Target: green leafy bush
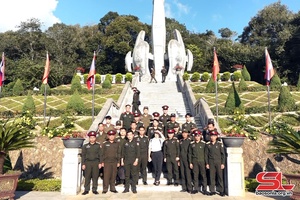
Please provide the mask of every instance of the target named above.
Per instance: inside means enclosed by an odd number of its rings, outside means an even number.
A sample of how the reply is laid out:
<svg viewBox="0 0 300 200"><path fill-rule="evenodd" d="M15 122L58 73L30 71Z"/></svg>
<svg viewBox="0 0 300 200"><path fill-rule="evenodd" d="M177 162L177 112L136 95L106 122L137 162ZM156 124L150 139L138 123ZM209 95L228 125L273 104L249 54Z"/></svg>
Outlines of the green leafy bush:
<svg viewBox="0 0 300 200"><path fill-rule="evenodd" d="M251 81L251 77L250 74L247 69L245 65L244 66L241 73L243 78L244 78L245 81Z"/></svg>
<svg viewBox="0 0 300 200"><path fill-rule="evenodd" d="M205 91L207 93L214 93L215 91L215 89L216 85L214 85L219 83L216 83L211 76L206 86ZM217 85L218 89L220 87Z"/></svg>
<svg viewBox="0 0 300 200"><path fill-rule="evenodd" d="M208 72L204 72L201 77L201 81L206 82L210 79L210 74Z"/></svg>
<svg viewBox="0 0 300 200"><path fill-rule="evenodd" d="M182 77L184 81L188 81L190 77L190 75L186 72L185 71Z"/></svg>
<svg viewBox="0 0 300 200"><path fill-rule="evenodd" d="M241 77L241 79L238 86L239 91L246 91L247 89L247 84L245 80L244 81L244 77Z"/></svg>
<svg viewBox="0 0 300 200"><path fill-rule="evenodd" d="M246 179L245 182L245 187L248 192L255 192L256 189L259 184L256 180L257 179Z"/></svg>
<svg viewBox="0 0 300 200"><path fill-rule="evenodd" d="M67 110L69 110L77 113L78 114L82 114L84 109L84 102L83 100L79 94L77 90L75 90L74 94L73 94L68 102L67 106Z"/></svg>
<svg viewBox="0 0 300 200"><path fill-rule="evenodd" d="M270 89L272 90L279 91L281 87L281 82L280 78L276 72L275 74L272 78L270 82Z"/></svg>
<svg viewBox="0 0 300 200"><path fill-rule="evenodd" d="M120 83L122 82L123 76L121 73L117 73L115 76L115 83L121 84Z"/></svg>
<svg viewBox="0 0 300 200"><path fill-rule="evenodd" d="M112 86L110 81L108 80L104 80L104 82L102 84L102 88L105 89L111 89Z"/></svg>
<svg viewBox="0 0 300 200"><path fill-rule="evenodd" d="M191 81L194 82L198 82L200 79L200 73L199 72L195 72L192 74Z"/></svg>
<svg viewBox="0 0 300 200"><path fill-rule="evenodd" d="M61 187L61 180L55 179L42 179L44 180L36 179L30 179L28 180L19 180L18 183L17 187L17 191L46 191L44 192L53 191L60 191Z"/></svg>
<svg viewBox="0 0 300 200"><path fill-rule="evenodd" d="M223 81L227 81L230 80L230 76L231 76L230 72L224 72L221 77L222 82Z"/></svg>
<svg viewBox="0 0 300 200"><path fill-rule="evenodd" d="M84 74L83 76L84 80L85 85L87 82L88 74Z"/></svg>
<svg viewBox="0 0 300 200"><path fill-rule="evenodd" d="M242 108L243 108L243 105L238 93L235 87L234 81L233 83L232 81L232 86L230 91L229 92L225 105L225 108L229 109Z"/></svg>
<svg viewBox="0 0 300 200"><path fill-rule="evenodd" d="M81 80L80 76L76 75L75 75L72 80L71 83L71 92L73 93L77 90L79 92L81 92L82 88L80 81Z"/></svg>
<svg viewBox="0 0 300 200"><path fill-rule="evenodd" d="M96 84L100 84L101 82L101 75L97 73L95 75L95 82Z"/></svg>
<svg viewBox="0 0 300 200"><path fill-rule="evenodd" d="M125 76L125 80L127 83L127 81L131 82L132 80L132 74L129 72L127 72Z"/></svg>
<svg viewBox="0 0 300 200"><path fill-rule="evenodd" d="M22 81L20 79L16 79L18 80L16 81L13 87L13 95L16 96L20 96L24 94L24 89Z"/></svg>
<svg viewBox="0 0 300 200"><path fill-rule="evenodd" d="M46 87L46 93L47 97L49 95L51 95L51 89L49 85L47 84L43 84L40 86L39 93L42 95L46 94L45 93L45 85Z"/></svg>
<svg viewBox="0 0 300 200"><path fill-rule="evenodd" d="M279 94L278 101L278 109L282 112L291 111L295 109L295 99L294 101L293 97L290 92L288 87L284 86L282 86Z"/></svg>
<svg viewBox="0 0 300 200"><path fill-rule="evenodd" d="M235 71L232 76L232 80L235 81L239 81L241 79L242 75L240 70L236 71Z"/></svg>
<svg viewBox="0 0 300 200"><path fill-rule="evenodd" d="M36 111L36 109L33 97L32 96L29 92L27 96L27 97L23 105L22 110L23 113L27 111L31 112L33 115Z"/></svg>
<svg viewBox="0 0 300 200"><path fill-rule="evenodd" d="M106 80L108 80L111 84L113 80L113 78L111 74L110 74L106 74L105 79Z"/></svg>

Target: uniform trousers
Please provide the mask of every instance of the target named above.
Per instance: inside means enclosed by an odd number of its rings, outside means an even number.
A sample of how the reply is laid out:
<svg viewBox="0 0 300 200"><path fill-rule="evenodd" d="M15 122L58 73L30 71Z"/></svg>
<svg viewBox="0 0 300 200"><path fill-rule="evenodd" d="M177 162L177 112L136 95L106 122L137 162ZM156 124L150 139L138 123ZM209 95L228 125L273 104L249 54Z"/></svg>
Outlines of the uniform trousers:
<svg viewBox="0 0 300 200"><path fill-rule="evenodd" d="M189 167L189 163L188 163L187 159L181 158L180 161L180 168L182 184L182 188L183 190L192 191L191 176L191 171Z"/></svg>
<svg viewBox="0 0 300 200"><path fill-rule="evenodd" d="M86 167L85 172L85 183L84 185L85 191L89 191L90 189L90 183L92 179L92 191L97 191L98 184L99 172L99 166L98 168L99 161L87 161L85 164Z"/></svg>
<svg viewBox="0 0 300 200"><path fill-rule="evenodd" d="M168 182L172 182L172 178L174 177L174 182L177 183L178 183L179 179L179 175L178 162L175 157L167 157L166 160L167 175L167 178Z"/></svg>
<svg viewBox="0 0 300 200"><path fill-rule="evenodd" d="M200 161L196 162L193 162L193 172L194 178L193 176L194 182L194 189L198 191L200 191L199 180L199 171L200 173L201 185L203 186L202 191L206 191L207 189L207 183L206 170L204 161Z"/></svg>
<svg viewBox="0 0 300 200"><path fill-rule="evenodd" d="M217 175L217 180L219 187L221 193L224 192L223 175L223 170L221 168L221 163L219 162L209 161L209 168L210 180L210 184L209 189L210 187L210 192L215 192L216 190L215 191L216 182L215 184L216 177Z"/></svg>
<svg viewBox="0 0 300 200"><path fill-rule="evenodd" d="M110 187L111 192L116 190L115 186L115 182L117 173L117 162L105 162L104 165L104 170L103 187L103 192L107 192L108 191L108 187Z"/></svg>
<svg viewBox="0 0 300 200"><path fill-rule="evenodd" d="M148 157L148 153L147 151L145 152L140 152L140 157L139 161L140 171L142 178L143 182L146 182L147 180L147 174L146 169L147 171Z"/></svg>
<svg viewBox="0 0 300 200"><path fill-rule="evenodd" d="M136 191L136 185L138 181L138 165L136 166L133 165L133 162L128 162L130 163L125 163L124 167L125 169L125 190L129 190L129 186L131 185L131 187L132 191Z"/></svg>
<svg viewBox="0 0 300 200"><path fill-rule="evenodd" d="M156 152L152 152L151 155L154 172L154 175L155 181L159 181L160 179L160 178L162 171L163 158L163 154L162 151L158 151Z"/></svg>

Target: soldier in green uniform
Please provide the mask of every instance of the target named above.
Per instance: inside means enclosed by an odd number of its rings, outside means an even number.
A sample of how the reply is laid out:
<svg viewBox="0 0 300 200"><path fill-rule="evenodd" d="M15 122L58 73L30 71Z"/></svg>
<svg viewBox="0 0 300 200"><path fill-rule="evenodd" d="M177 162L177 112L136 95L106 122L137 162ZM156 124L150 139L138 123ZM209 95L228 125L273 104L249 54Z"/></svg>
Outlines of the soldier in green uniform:
<svg viewBox="0 0 300 200"><path fill-rule="evenodd" d="M164 83L167 75L167 68L166 70L165 66L162 66L161 72L162 76L162 83Z"/></svg>
<svg viewBox="0 0 300 200"><path fill-rule="evenodd" d="M191 168L193 172L193 176L194 186L193 194L200 192L199 177L199 173L200 171L200 176L202 183L201 182L202 188L202 192L204 195L208 195L207 188L206 165L205 167L205 149L206 143L202 140L202 134L200 130L194 130L193 132L195 139L195 140L190 143L188 154L189 164L190 162L190 168Z"/></svg>
<svg viewBox="0 0 300 200"><path fill-rule="evenodd" d="M168 121L170 121L170 115L168 114L168 110L169 106L166 105L162 106L163 112L163 113L159 118L159 119L163 124L165 128L166 126Z"/></svg>
<svg viewBox="0 0 300 200"><path fill-rule="evenodd" d="M149 140L147 136L145 134L145 127L141 126L140 128L139 126L139 134L137 138L136 136L136 141L139 142L140 150L139 166L139 170L141 174L142 180L144 185L148 185L147 182L147 174L146 169L147 171L148 157L148 152Z"/></svg>
<svg viewBox="0 0 300 200"><path fill-rule="evenodd" d="M82 168L85 172L85 176L84 191L81 195L85 195L89 193L91 179L92 181L92 192L95 194L99 194L97 191L99 174L99 170L102 166L101 164L102 160L101 155L100 144L96 142L96 137L97 133L94 131L90 131L88 134L89 138L89 143L83 145L82 150Z"/></svg>
<svg viewBox="0 0 300 200"><path fill-rule="evenodd" d="M210 187L209 185L210 191L210 195L215 195L216 193L215 187L216 185L215 181L217 176L217 180L219 187L220 191L220 196L224 196L225 195L224 191L223 176L223 170L225 167L225 153L224 148L222 142L218 141L217 140L218 136L218 132L214 131L210 131L210 142L207 143L205 149L205 158L206 168L209 169L210 179Z"/></svg>
<svg viewBox="0 0 300 200"><path fill-rule="evenodd" d="M107 138L107 135L105 131L104 130L104 125L103 123L99 123L98 125L98 129L96 133L97 133L96 140L99 144L100 142L100 146Z"/></svg>
<svg viewBox="0 0 300 200"><path fill-rule="evenodd" d="M155 112L151 115L153 115L153 118L150 122L150 124L148 128L148 130L150 126L151 128L153 125L153 120L157 120L159 122L158 126L163 129L162 130L165 128L164 127L163 123L159 120L160 116L161 115L157 112ZM149 139L151 139L150 137Z"/></svg>
<svg viewBox="0 0 300 200"><path fill-rule="evenodd" d="M127 140L126 134L127 134L126 128L122 127L121 129L120 127L120 132L119 136L116 137L116 141L119 143L121 144L119 145L121 149L122 149L124 145ZM123 184L125 183L125 171L124 166L122 166L120 165L118 169L116 180L116 185ZM120 163L121 165L121 162Z"/></svg>
<svg viewBox="0 0 300 200"><path fill-rule="evenodd" d="M174 185L177 186L178 186L179 182L179 170L178 166L179 158L179 141L175 136L174 138L174 133L175 133L174 129L167 129L168 137L165 141L163 147L164 162L166 162L167 174L168 172L167 179L167 185L169 185L173 184L172 182L173 176L174 178Z"/></svg>
<svg viewBox="0 0 300 200"><path fill-rule="evenodd" d="M158 131L163 132L163 128L159 126L159 122L158 119L153 119L152 126L149 127L147 133L147 137L148 135L149 140L153 138L155 131Z"/></svg>
<svg viewBox="0 0 300 200"><path fill-rule="evenodd" d="M210 131L217 131L216 127L215 129L214 119L212 118L208 119L208 121L207 125L203 130L203 138L205 142L209 142L210 140Z"/></svg>
<svg viewBox="0 0 300 200"><path fill-rule="evenodd" d="M122 122L123 127L125 127L127 131L130 129L131 122L133 121L134 117L132 113L130 111L131 105L127 104L125 107L126 110L120 115L120 119Z"/></svg>
<svg viewBox="0 0 300 200"><path fill-rule="evenodd" d="M150 126L150 122L152 119L152 117L149 113L148 115L149 108L148 110L148 106L145 106L143 109L143 113L140 118L141 118L141 120L143 123L143 125L147 131L149 124Z"/></svg>
<svg viewBox="0 0 300 200"><path fill-rule="evenodd" d="M134 139L134 135L130 130L127 134L128 141L125 142L123 146L121 160L121 165L124 166L125 170L125 190L122 192L125 193L129 192L129 187L131 184L131 189L133 193L137 193L136 186L138 179L138 166L140 154L140 150L139 143Z"/></svg>
<svg viewBox="0 0 300 200"><path fill-rule="evenodd" d="M132 113L138 112L137 113L141 114L140 110L139 109L139 105L141 105L140 98L140 92L136 87L132 87L133 93L132 109Z"/></svg>
<svg viewBox="0 0 300 200"><path fill-rule="evenodd" d="M169 137L166 135L168 134L167 131L169 129L174 129L175 125L178 125L179 127L179 124L176 120L176 115L175 113L171 113L170 117L170 121L168 121L166 126L165 129L165 135L166 133L165 137Z"/></svg>
<svg viewBox="0 0 300 200"><path fill-rule="evenodd" d="M116 142L115 139L116 132L113 130L109 130L107 134L108 136L108 140L104 142L101 148L102 148L101 154L102 160L102 167L105 167L104 168L103 189L102 194L106 194L108 190L108 187L110 187L110 191L114 193L118 193L115 187L115 181L117 173L117 167L119 167L120 161L120 156L121 152L120 143Z"/></svg>
<svg viewBox="0 0 300 200"><path fill-rule="evenodd" d="M192 193L192 185L191 172L190 167L188 161L188 151L191 140L188 136L188 131L185 129L183 129L182 132L182 138L179 143L180 151L180 170L181 174L182 188L181 192L185 192Z"/></svg>
<svg viewBox="0 0 300 200"><path fill-rule="evenodd" d="M185 116L186 120L186 122L182 124L182 129L187 129L189 133L193 133L194 130L197 130L197 126L196 124L192 122L192 115L189 113L188 112ZM194 139L193 136L194 135L190 135L193 137L190 139Z"/></svg>
<svg viewBox="0 0 300 200"><path fill-rule="evenodd" d="M137 137L139 133L139 130L137 128L137 123L134 121L132 121L130 127L129 131L133 132L134 136Z"/></svg>
<svg viewBox="0 0 300 200"><path fill-rule="evenodd" d="M136 112L134 114L134 120L136 123L137 128L138 130L141 126L145 126L144 125L140 118L140 114Z"/></svg>
<svg viewBox="0 0 300 200"><path fill-rule="evenodd" d="M174 133L174 137L175 137L179 140L183 139L182 138L182 133L180 129L180 125L178 124L174 124L174 128L173 128L175 132Z"/></svg>
<svg viewBox="0 0 300 200"><path fill-rule="evenodd" d="M108 116L105 117L105 124L103 124L104 126L104 132L108 133L109 130L114 130L114 126L115 125L111 124L111 121L112 117L108 115Z"/></svg>

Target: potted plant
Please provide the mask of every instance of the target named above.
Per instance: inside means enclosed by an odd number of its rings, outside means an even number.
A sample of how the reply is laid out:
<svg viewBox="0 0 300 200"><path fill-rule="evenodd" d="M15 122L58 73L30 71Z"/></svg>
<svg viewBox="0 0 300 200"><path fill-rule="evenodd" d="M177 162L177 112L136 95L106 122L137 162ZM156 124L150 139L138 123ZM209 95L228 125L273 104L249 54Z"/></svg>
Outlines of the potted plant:
<svg viewBox="0 0 300 200"><path fill-rule="evenodd" d="M86 137L86 133L78 131L72 131L71 133L67 133L62 137L63 143L66 149L67 148L81 148Z"/></svg>
<svg viewBox="0 0 300 200"><path fill-rule="evenodd" d="M10 124L7 120L5 123L0 123L0 198L9 199L13 199L19 177L21 173L20 172L12 171L4 174L4 165L5 159L9 152L9 151L18 150L25 148L29 148L34 146L34 136L29 129L25 127L12 122Z"/></svg>
<svg viewBox="0 0 300 200"><path fill-rule="evenodd" d="M222 137L223 142L226 147L241 147L243 144L245 137L246 139L246 134L239 128L238 127L234 127L228 132L226 131L223 133L224 137Z"/></svg>

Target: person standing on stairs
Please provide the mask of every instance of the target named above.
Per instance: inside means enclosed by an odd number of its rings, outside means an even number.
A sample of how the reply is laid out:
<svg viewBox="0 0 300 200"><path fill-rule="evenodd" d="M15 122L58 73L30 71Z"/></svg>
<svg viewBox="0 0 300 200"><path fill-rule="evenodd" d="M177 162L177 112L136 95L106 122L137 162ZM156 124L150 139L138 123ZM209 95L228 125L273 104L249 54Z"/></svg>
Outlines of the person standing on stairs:
<svg viewBox="0 0 300 200"><path fill-rule="evenodd" d="M162 73L162 83L164 83L167 75L167 68L166 70L165 66L162 66L161 75Z"/></svg>
<svg viewBox="0 0 300 200"><path fill-rule="evenodd" d="M143 113L141 117L140 116L142 123L143 121L143 125L145 128L147 130L150 124L151 119L152 121L152 116L149 114L148 113L149 111L148 106L144 106L143 111Z"/></svg>
<svg viewBox="0 0 300 200"><path fill-rule="evenodd" d="M182 129L186 129L189 133L191 133L190 137L193 141L194 139L193 131L196 130L197 130L197 126L196 124L192 122L192 115L189 113L188 112L185 116L186 120L186 122L182 124Z"/></svg>
<svg viewBox="0 0 300 200"><path fill-rule="evenodd" d="M139 109L139 105L141 105L140 98L140 92L136 87L132 87L133 93L132 109L132 113L136 113L137 112L139 114L141 114L141 111Z"/></svg>
<svg viewBox="0 0 300 200"><path fill-rule="evenodd" d="M125 107L125 112L124 112L120 115L120 119L122 122L122 126L126 128L126 130L127 132L130 128L131 122L133 121L134 117L132 113L130 112L131 106L132 105L127 104Z"/></svg>
<svg viewBox="0 0 300 200"><path fill-rule="evenodd" d="M151 77L150 82L151 84L153 79L157 84L157 81L155 77L155 71L154 67L155 66L151 67L150 71Z"/></svg>
<svg viewBox="0 0 300 200"><path fill-rule="evenodd" d="M167 122L170 121L170 115L168 113L169 106L168 105L164 105L163 107L162 105L163 113L159 118L159 119L163 124L164 135L168 135L166 133Z"/></svg>
<svg viewBox="0 0 300 200"><path fill-rule="evenodd" d="M148 157L149 139L146 135L146 131L144 126L140 126L142 127L139 127L139 134L137 138L136 136L136 141L139 142L140 146L140 152L139 167L139 171L141 175L142 179L144 185L148 185L147 182L147 174L146 169L147 171Z"/></svg>

